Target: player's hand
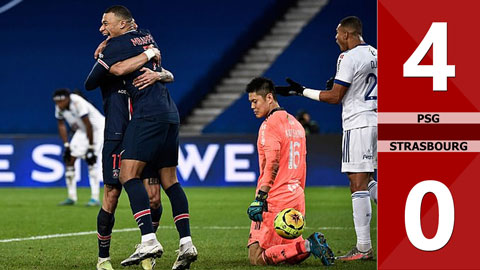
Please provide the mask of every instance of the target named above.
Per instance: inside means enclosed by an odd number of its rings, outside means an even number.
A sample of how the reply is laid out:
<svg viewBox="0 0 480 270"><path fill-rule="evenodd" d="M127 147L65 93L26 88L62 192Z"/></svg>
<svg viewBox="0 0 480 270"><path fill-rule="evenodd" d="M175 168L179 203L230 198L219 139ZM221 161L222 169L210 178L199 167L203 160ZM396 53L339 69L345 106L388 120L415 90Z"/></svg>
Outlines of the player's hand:
<svg viewBox="0 0 480 270"><path fill-rule="evenodd" d="M280 95L284 96L288 96L295 95L303 96L303 91L305 88L305 87L296 82L289 78L286 78L286 82L290 85L286 86L276 86L275 88L275 92Z"/></svg>
<svg viewBox="0 0 480 270"><path fill-rule="evenodd" d="M62 156L64 162L66 163L70 160L72 156L71 155L71 150L69 146L69 143L65 143L64 146L64 150Z"/></svg>
<svg viewBox="0 0 480 270"><path fill-rule="evenodd" d="M111 37L107 37L107 39L106 39L100 43L96 50L95 49L94 55L94 59L98 59L99 55L102 53L105 48L107 43L110 38Z"/></svg>
<svg viewBox="0 0 480 270"><path fill-rule="evenodd" d="M141 72L145 72L143 74L137 77L133 80L133 85L139 89L140 90L141 90L149 86L154 84L156 81L161 79L159 73L153 71L148 68L144 67L140 69Z"/></svg>
<svg viewBox="0 0 480 270"><path fill-rule="evenodd" d="M333 88L334 82L334 77L330 77L326 82L325 89L327 90L331 90Z"/></svg>
<svg viewBox="0 0 480 270"><path fill-rule="evenodd" d="M97 160L97 156L95 155L93 146L89 146L89 147L85 155L85 160L89 166L91 166L95 164Z"/></svg>
<svg viewBox="0 0 480 270"><path fill-rule="evenodd" d="M249 217L252 221L260 222L264 221L262 216L263 212L268 212L268 206L267 201L268 193L259 190L255 200L251 203L247 210L247 213Z"/></svg>

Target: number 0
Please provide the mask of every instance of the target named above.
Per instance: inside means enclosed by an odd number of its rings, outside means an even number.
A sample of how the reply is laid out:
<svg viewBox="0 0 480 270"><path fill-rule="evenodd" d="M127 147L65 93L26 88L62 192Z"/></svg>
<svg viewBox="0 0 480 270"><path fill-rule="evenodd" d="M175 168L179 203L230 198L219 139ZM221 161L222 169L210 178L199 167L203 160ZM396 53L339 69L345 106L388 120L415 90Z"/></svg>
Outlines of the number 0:
<svg viewBox="0 0 480 270"><path fill-rule="evenodd" d="M433 77L433 91L447 91L447 77L455 77L455 65L447 65L447 22L434 22L421 42L414 52L404 64L403 69L403 77ZM433 44L433 65L418 65L427 53Z"/></svg>
<svg viewBox="0 0 480 270"><path fill-rule="evenodd" d="M412 188L407 198L405 209L405 224L407 235L411 243L418 249L426 251L434 251L440 249L447 244L453 232L455 216L454 215L454 205L453 198L448 188L443 183L433 180L427 180L419 183ZM433 193L437 199L439 216L437 234L431 239L427 239L422 232L420 215L422 200L425 194L430 192Z"/></svg>

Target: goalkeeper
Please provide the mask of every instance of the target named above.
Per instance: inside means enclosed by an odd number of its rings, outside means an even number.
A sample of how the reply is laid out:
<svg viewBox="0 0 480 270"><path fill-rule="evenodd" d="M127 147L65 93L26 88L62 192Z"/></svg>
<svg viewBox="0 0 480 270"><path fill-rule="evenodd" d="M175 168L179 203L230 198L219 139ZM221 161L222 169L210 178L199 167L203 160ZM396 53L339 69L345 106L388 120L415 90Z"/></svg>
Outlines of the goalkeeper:
<svg viewBox="0 0 480 270"><path fill-rule="evenodd" d="M252 202L247 211L248 216L252 220L248 242L249 260L252 265L269 265L282 263L297 264L308 258L311 254L320 259L324 265L332 265L334 256L321 233L314 233L305 240L301 236L295 239L284 239L277 234L273 224L276 214L286 208L294 208L305 215L305 202L304 193L306 173L306 144L304 128L295 118L279 106L275 95L273 82L265 78L255 78L248 84L246 89L251 107L257 118L266 118L260 127L257 145L259 156L260 172L256 192L256 199Z"/></svg>

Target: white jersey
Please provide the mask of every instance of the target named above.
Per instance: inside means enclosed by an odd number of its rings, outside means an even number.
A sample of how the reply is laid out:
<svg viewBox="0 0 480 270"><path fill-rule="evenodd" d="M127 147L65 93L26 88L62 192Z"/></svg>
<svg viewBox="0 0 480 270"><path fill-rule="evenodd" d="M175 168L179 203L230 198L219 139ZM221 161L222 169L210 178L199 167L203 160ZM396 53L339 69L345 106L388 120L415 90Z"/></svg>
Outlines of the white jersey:
<svg viewBox="0 0 480 270"><path fill-rule="evenodd" d="M372 46L365 44L360 44L354 48L340 54L337 63L337 70L335 78L335 83L347 86L348 90L342 100L343 111L342 112L342 121L343 129L346 130L369 126L377 126L377 50Z"/></svg>
<svg viewBox="0 0 480 270"><path fill-rule="evenodd" d="M81 118L87 115L91 123L93 128L94 137L99 136L103 136L103 132L104 128L105 120L104 116L90 103L80 96L76 94L70 94L70 103L68 109L61 111L58 106L55 106L55 117L61 120L65 120L68 124L73 130L80 130L86 133L86 128Z"/></svg>

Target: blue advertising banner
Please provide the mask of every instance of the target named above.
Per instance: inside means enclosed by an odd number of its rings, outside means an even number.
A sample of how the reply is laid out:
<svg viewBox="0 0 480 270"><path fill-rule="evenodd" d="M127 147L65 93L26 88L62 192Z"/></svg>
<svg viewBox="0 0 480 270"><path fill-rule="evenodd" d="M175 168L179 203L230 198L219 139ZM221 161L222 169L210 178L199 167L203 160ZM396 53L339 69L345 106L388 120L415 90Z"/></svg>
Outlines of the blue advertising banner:
<svg viewBox="0 0 480 270"><path fill-rule="evenodd" d="M255 186L259 172L258 158L256 148L256 135L241 136L237 135L231 136L222 135L218 136L209 135L194 137L182 137L179 152L179 164L177 168L177 174L180 182L185 186ZM49 136L13 136L0 138L0 187L53 187L66 186L64 177L65 169L62 159L63 146L58 136L53 135ZM341 137L337 135L313 135L307 138L307 185L348 185L348 178L340 173L341 149ZM78 186L88 186L88 174L86 162L77 159L76 166Z"/></svg>

